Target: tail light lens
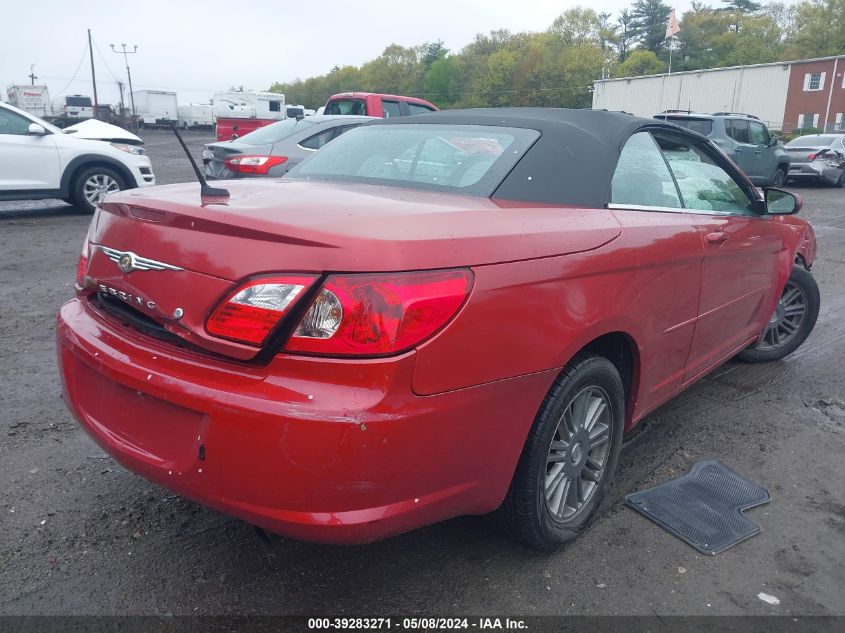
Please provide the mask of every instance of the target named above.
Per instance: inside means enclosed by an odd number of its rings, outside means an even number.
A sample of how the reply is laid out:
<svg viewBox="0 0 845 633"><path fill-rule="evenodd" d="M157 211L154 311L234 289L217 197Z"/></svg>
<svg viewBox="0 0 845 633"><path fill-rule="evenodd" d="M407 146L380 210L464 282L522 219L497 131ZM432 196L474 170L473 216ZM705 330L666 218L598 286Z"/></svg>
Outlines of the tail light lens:
<svg viewBox="0 0 845 633"><path fill-rule="evenodd" d="M255 278L240 286L220 303L207 320L206 329L212 335L254 345L261 345L270 333L300 297L318 278L312 275L286 275Z"/></svg>
<svg viewBox="0 0 845 633"><path fill-rule="evenodd" d="M818 154L816 153L812 153L808 155L807 158L809 161L813 161L817 158Z"/></svg>
<svg viewBox="0 0 845 633"><path fill-rule="evenodd" d="M272 167L285 163L288 157L280 156L258 156L246 155L229 158L224 161L224 165L231 171L236 173L255 174L262 174L266 175Z"/></svg>
<svg viewBox="0 0 845 633"><path fill-rule="evenodd" d="M81 290L85 288L87 280L88 260L88 243L87 238L83 243L81 252L78 260L76 274L76 284L79 290Z"/></svg>
<svg viewBox="0 0 845 633"><path fill-rule="evenodd" d="M472 285L472 273L467 269L446 270L404 273L332 275L327 278L320 291L285 346L285 350L333 356L374 356L395 354L416 346L434 334L450 321L467 298Z"/></svg>

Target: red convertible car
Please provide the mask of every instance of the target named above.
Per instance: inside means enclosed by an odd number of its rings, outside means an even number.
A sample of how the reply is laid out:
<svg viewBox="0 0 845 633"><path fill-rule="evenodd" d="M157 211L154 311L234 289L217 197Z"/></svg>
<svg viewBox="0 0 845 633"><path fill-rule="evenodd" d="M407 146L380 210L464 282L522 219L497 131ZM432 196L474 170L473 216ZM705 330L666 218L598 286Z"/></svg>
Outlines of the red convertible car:
<svg viewBox="0 0 845 633"><path fill-rule="evenodd" d="M515 537L533 547L549 549L571 540L588 525L614 476L624 434L648 413L732 356L755 362L778 360L796 349L813 330L820 296L810 272L816 248L812 226L794 216L801 199L777 188L759 192L720 150L696 133L659 121L600 110L496 109L442 112L364 125L334 140L279 181L221 181L230 197L201 198L197 184L162 186L110 195L95 214L79 259L76 296L62 307L57 322L58 351L66 401L86 431L125 467L184 496L283 535L329 543L365 543L459 515L498 512Z"/></svg>

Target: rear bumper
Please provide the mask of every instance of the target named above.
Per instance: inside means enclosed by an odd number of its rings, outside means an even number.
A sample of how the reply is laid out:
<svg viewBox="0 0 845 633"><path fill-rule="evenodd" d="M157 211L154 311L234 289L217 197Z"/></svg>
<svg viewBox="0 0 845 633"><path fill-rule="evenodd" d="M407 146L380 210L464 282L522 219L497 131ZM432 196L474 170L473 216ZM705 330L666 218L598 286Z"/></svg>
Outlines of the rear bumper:
<svg viewBox="0 0 845 633"><path fill-rule="evenodd" d="M842 169L838 167L828 164L823 161L815 161L811 163L793 164L789 167L788 178L799 180L823 180L831 184L836 184L842 173Z"/></svg>
<svg viewBox="0 0 845 633"><path fill-rule="evenodd" d="M184 496L267 529L296 538L329 543L357 543L371 541L462 514L481 514L495 509L504 497L534 414L555 375L547 372L423 398L411 392L414 352L397 358L354 362L279 356L267 367L241 365L187 353L110 322L86 301L75 299L62 306L57 323L57 346L66 402L85 430L125 467Z"/></svg>

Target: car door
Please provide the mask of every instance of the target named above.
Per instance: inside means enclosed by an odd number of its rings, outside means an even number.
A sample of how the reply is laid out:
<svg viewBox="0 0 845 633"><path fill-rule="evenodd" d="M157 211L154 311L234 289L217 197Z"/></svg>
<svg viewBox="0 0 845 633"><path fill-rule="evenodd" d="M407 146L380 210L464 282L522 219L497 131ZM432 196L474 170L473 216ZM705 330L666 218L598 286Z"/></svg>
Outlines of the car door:
<svg viewBox="0 0 845 633"><path fill-rule="evenodd" d="M756 148L750 141L750 133L748 121L744 119L725 119L726 134L733 140L733 146L730 152L727 152L743 172L752 178L755 167L755 154Z"/></svg>
<svg viewBox="0 0 845 633"><path fill-rule="evenodd" d="M748 121L750 142L754 147L753 153L754 155L752 170L749 174L755 182L768 183L771 179L777 166L776 146L770 146L771 137L767 129L762 123L754 121Z"/></svg>
<svg viewBox="0 0 845 633"><path fill-rule="evenodd" d="M0 191L42 191L58 189L60 182L60 167L59 156L53 136L49 131L43 135L34 135L29 133L29 126L33 121L13 111L0 107Z"/></svg>
<svg viewBox="0 0 845 633"><path fill-rule="evenodd" d="M633 247L620 251L620 268L633 264L637 277L637 300L623 308L627 315L634 315L639 325L640 346L643 351L640 380L641 406L649 410L672 396L681 386L698 313L701 269L704 252L697 226L698 219L684 211L677 188L666 163L650 132L644 131L632 135L623 148L613 177L609 205L622 227L623 234ZM623 251L631 260L621 256Z"/></svg>
<svg viewBox="0 0 845 633"><path fill-rule="evenodd" d="M701 288L697 318L684 381L692 380L734 354L761 332L769 318L778 282L778 257L785 245L785 225L763 214L754 189L717 150L699 140L661 131L655 135L678 185L686 211L696 218L696 227L704 248L704 257L701 270Z"/></svg>

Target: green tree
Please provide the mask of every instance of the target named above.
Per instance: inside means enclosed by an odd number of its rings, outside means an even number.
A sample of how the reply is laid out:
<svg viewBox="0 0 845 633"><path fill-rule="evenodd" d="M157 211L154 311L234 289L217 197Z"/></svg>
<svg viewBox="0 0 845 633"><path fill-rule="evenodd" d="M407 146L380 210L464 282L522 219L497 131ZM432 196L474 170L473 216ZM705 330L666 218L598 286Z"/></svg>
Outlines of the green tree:
<svg viewBox="0 0 845 633"><path fill-rule="evenodd" d="M449 56L435 60L424 76L424 90L426 99L442 108L454 107L459 102L462 96L463 84L463 71L458 56Z"/></svg>
<svg viewBox="0 0 845 633"><path fill-rule="evenodd" d="M637 37L637 30L634 18L627 8L621 11L617 23L617 48L619 61L624 63L630 51L636 43Z"/></svg>
<svg viewBox="0 0 845 633"><path fill-rule="evenodd" d="M445 47L444 41L439 39L435 42L424 44L425 50L421 58L421 62L426 70L430 68L434 62L444 58L450 53L449 49Z"/></svg>
<svg viewBox="0 0 845 633"><path fill-rule="evenodd" d="M632 8L631 14L633 21L635 36L639 39L641 47L659 54L664 49L666 29L670 14L671 8L661 0L636 0Z"/></svg>
<svg viewBox="0 0 845 633"><path fill-rule="evenodd" d="M790 50L790 54L799 57L816 57L842 54L845 50L845 0L807 0L796 5L795 22L795 32L793 44Z"/></svg>
<svg viewBox="0 0 845 633"><path fill-rule="evenodd" d="M616 67L615 76L620 77L630 77L655 74L665 72L667 67L657 56L653 51L641 49L631 52L627 59Z"/></svg>

